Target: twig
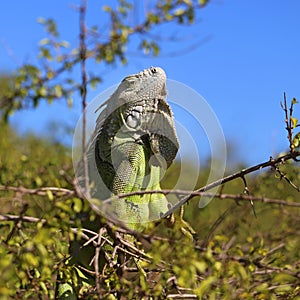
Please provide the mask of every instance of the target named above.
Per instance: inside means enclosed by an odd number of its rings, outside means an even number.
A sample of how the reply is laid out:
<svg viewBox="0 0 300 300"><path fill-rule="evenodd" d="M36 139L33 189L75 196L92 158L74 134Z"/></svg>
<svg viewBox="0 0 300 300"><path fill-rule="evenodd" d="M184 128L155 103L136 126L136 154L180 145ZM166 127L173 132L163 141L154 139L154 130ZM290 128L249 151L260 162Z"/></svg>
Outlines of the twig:
<svg viewBox="0 0 300 300"><path fill-rule="evenodd" d="M283 104L281 101L281 106L284 111L285 115L285 120L286 126L285 130L286 129L288 133L288 137L290 149L291 153L293 151L292 144L293 144L292 137L292 129L291 118L293 110L293 109L291 104L290 111L290 117L288 114L287 102L286 97L286 93L284 93L284 100Z"/></svg>
<svg viewBox="0 0 300 300"><path fill-rule="evenodd" d="M82 0L81 5L79 10L80 14L79 19L80 17L80 37L79 35L80 43L80 55L81 77L82 80L81 85L82 113L83 114L82 121L82 156L84 172L84 181L85 193L88 198L90 198L89 191L88 164L87 157L86 132L86 128L87 118L86 113L87 103L86 99L87 93L87 82L86 61L87 57L86 54L87 50L86 45L86 28L85 24L86 4L86 0Z"/></svg>
<svg viewBox="0 0 300 300"><path fill-rule="evenodd" d="M35 218L37 217L23 216L11 215L7 214L9 215L0 215L0 222L3 221L14 221L20 220L24 222L35 223L41 222L43 224L47 223L47 220L45 219Z"/></svg>
<svg viewBox="0 0 300 300"><path fill-rule="evenodd" d="M247 183L245 176L240 177L242 178L245 188L244 186L244 192L246 195L250 195L250 193ZM254 216L257 218L257 217L253 201L254 200L250 199L250 203L253 211Z"/></svg>
<svg viewBox="0 0 300 300"><path fill-rule="evenodd" d="M261 261L262 261L277 251L282 248L286 246L286 244L284 243L282 243L273 248L268 251L262 259Z"/></svg>
<svg viewBox="0 0 300 300"><path fill-rule="evenodd" d="M292 153L295 152L295 146L293 140L293 129L300 126L300 124L297 124L297 121L295 126L294 122L295 120L293 116L293 107L295 103L297 103L296 99L294 98L291 102L289 109L288 109L286 97L286 95L284 92L284 102L282 103L283 102L280 103L282 108L284 111L285 115L285 119L286 129L288 134L287 136L289 143L290 152ZM299 161L299 160L295 158L295 161Z"/></svg>
<svg viewBox="0 0 300 300"><path fill-rule="evenodd" d="M166 217L172 213L181 206L187 202L193 197L195 192L204 192L214 188L221 185L225 183L233 180L237 178L242 178L246 175L255 171L260 170L267 167L273 166L273 167L279 164L283 163L288 160L293 159L300 155L299 151L295 152L291 152L287 154L274 159L272 157L267 161L248 168L241 170L241 171L228 176L209 184L197 190L179 201L166 213L161 217Z"/></svg>
<svg viewBox="0 0 300 300"><path fill-rule="evenodd" d="M207 193L207 191L231 181L237 178L244 178L246 175L264 168L271 167L276 168L278 164L282 164L289 160L294 159L300 156L300 151L294 151L293 153L289 153L274 159L272 157L267 161L242 170L213 182L197 190L193 191L187 191L178 189L170 190L165 189L163 190L141 191L137 191L116 195L107 199L103 201L103 207L113 201L135 195L152 194L157 193L166 195L170 194L181 195L179 196L187 195L179 201L167 212L161 217L164 218L171 214L187 202L192 198L196 196L215 196L219 198L228 198L238 200L242 200L253 201L253 200L289 206L300 207L300 203L294 202L290 202L282 200L276 199L271 199L260 197L255 197L248 195L230 195L225 197L219 194L219 196L212 193Z"/></svg>
<svg viewBox="0 0 300 300"><path fill-rule="evenodd" d="M26 188L21 186L17 187L11 186L0 186L0 191L11 191L18 192L22 194L35 195L43 196L47 196L50 194L47 192L50 192L56 196L71 196L69 197L75 196L75 192L72 190L64 188L52 187L45 187L33 189Z"/></svg>
<svg viewBox="0 0 300 300"><path fill-rule="evenodd" d="M208 233L204 240L203 241L203 246L205 246L206 247L211 238L219 226L229 214L233 211L234 207L230 207L221 214L210 228Z"/></svg>
<svg viewBox="0 0 300 300"><path fill-rule="evenodd" d="M286 180L290 186L291 185L296 191L300 192L300 187L296 186L286 175L287 174L284 174L276 165L274 168L276 172L280 175L280 179L282 179L282 178Z"/></svg>
<svg viewBox="0 0 300 300"><path fill-rule="evenodd" d="M116 234L117 239L125 246L138 254L134 255L137 258L146 260L146 261L151 259L146 253L140 250L131 243L127 241L120 236L120 234Z"/></svg>
<svg viewBox="0 0 300 300"><path fill-rule="evenodd" d="M269 198L262 196L256 196L241 194L216 194L207 192L195 191L189 191L178 189L171 190L167 189L162 190L140 191L132 192L124 194L120 194L118 198L123 198L128 197L133 195L154 194L156 193L165 195L172 194L180 196L185 195L192 195L192 197L200 196L213 198L226 199L231 199L237 201L254 201L259 202L279 205L283 206L296 207L300 207L300 203L298 202L287 201L281 199ZM112 199L110 198L104 201L112 201Z"/></svg>
<svg viewBox="0 0 300 300"><path fill-rule="evenodd" d="M169 294L168 296L167 294L167 299L198 299L198 296L194 294Z"/></svg>
<svg viewBox="0 0 300 300"><path fill-rule="evenodd" d="M99 231L98 238L97 246L95 250L95 258L94 263L95 273L96 283L96 287L98 294L98 299L100 300L101 290L100 282L99 269L99 257L101 249L105 242L105 241L101 243L102 235L103 237L104 232L106 232L106 229L102 227Z"/></svg>
<svg viewBox="0 0 300 300"><path fill-rule="evenodd" d="M19 218L15 218L14 223L15 221L15 225L9 233L5 241L5 243L9 243L8 242L11 238L17 229L18 231L19 229L19 233L21 233L21 236L25 239L20 229L21 228L20 224L22 220L22 218L28 208L28 204L24 204L21 211L19 216L17 217Z"/></svg>
<svg viewBox="0 0 300 300"><path fill-rule="evenodd" d="M298 207L300 208L300 203L298 202L292 202L280 199L268 198L261 196L262 197L256 196L246 195L226 194L218 194L214 195L214 194L209 195L210 194L208 193L203 193L203 195L204 195L208 194L208 197L209 196L221 199L230 199L239 201L240 200L253 201L265 203L274 204L283 206Z"/></svg>

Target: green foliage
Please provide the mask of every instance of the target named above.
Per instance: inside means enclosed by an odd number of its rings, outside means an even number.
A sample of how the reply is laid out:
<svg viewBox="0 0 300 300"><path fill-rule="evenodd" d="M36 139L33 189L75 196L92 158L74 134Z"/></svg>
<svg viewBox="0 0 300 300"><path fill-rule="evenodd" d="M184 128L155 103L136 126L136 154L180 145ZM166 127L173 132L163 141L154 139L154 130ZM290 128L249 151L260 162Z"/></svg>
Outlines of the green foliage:
<svg viewBox="0 0 300 300"><path fill-rule="evenodd" d="M20 220L0 222L0 253L0 281L1 290L0 294L4 297L12 296L14 299L53 298L57 264L67 255L68 248L67 239L70 229L71 219L75 217L71 209L75 199L53 196L50 191L43 197L35 193L28 195L22 193L22 186L33 189L49 186L65 187L69 186L60 174L63 170L70 173L71 167L71 161L67 149L59 145L55 145L32 136L28 136L22 139L16 136L8 126L2 123L0 143L1 154L0 165L0 185L15 187L14 191L8 190L0 192L1 202L1 215L10 214L22 216L26 215L37 219L33 222L27 222Z"/></svg>
<svg viewBox="0 0 300 300"><path fill-rule="evenodd" d="M291 149L295 149L300 147L300 132L298 132L293 135L292 140ZM296 129L294 128L300 127L300 125L298 119L299 118L294 117L291 115L290 117L291 125L291 129ZM293 98L291 104L290 115L291 113L292 115L294 105L298 104L299 103L296 98Z"/></svg>
<svg viewBox="0 0 300 300"><path fill-rule="evenodd" d="M117 261L106 266L101 276L101 293L103 299L152 297L161 299L168 295L181 293L197 295L201 299L293 299L300 296L300 291L297 287L300 255L299 250L300 210L256 203L257 219L253 214L249 203L233 203L228 200L214 199L208 206L200 210L195 199L186 208L185 217L197 232L199 239L192 241L182 233L179 227L167 228L162 224L158 227L150 229L152 237L146 241L141 237L137 238L150 260L141 260L141 265L147 273L147 279L137 272L120 274ZM41 195L35 192L45 186L54 186L64 188L72 188L66 179L72 176L71 160L69 150L59 145L31 136L20 138L6 125L1 124L0 150L1 186L19 187L19 190L1 190L1 215L12 215L36 218L26 222L20 218L13 221L8 220L0 222L0 291L5 299L33 299L37 297L44 299L53 299L56 279L58 272L68 275L73 282L78 282L78 270L71 265L67 265L69 240L76 238L71 228L80 228L84 226L77 214L89 210L87 203L76 198L49 191ZM269 171L254 177L249 181L249 190L255 195L267 194L272 197L296 201L300 194L287 183L277 178L275 172ZM299 185L300 180L297 163L288 163L281 167L282 172L288 172L289 178ZM79 296L83 299L93 299L99 293L93 285L82 285ZM225 193L237 193L243 191L243 184L235 180L224 187ZM107 237L122 248L116 235L115 229L107 231ZM116 248L110 246L103 249L107 256L113 257ZM22 192L23 185L35 191L30 194ZM168 175L168 181L177 176L176 171ZM91 213L91 221L96 217Z"/></svg>

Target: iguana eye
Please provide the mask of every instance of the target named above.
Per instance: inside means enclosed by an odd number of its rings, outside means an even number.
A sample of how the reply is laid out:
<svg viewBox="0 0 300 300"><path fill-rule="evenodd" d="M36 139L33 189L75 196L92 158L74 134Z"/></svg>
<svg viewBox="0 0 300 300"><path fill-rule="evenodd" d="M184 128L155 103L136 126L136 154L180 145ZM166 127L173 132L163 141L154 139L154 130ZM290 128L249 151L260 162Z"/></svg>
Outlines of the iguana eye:
<svg viewBox="0 0 300 300"><path fill-rule="evenodd" d="M136 81L135 77L131 76L124 78L122 82L124 85L125 83L125 89L132 88L134 88Z"/></svg>
<svg viewBox="0 0 300 300"><path fill-rule="evenodd" d="M152 73L153 74L157 73L157 69L155 67L151 67L150 70Z"/></svg>
<svg viewBox="0 0 300 300"><path fill-rule="evenodd" d="M135 84L135 80L132 78L127 80L129 86L130 85L131 86Z"/></svg>

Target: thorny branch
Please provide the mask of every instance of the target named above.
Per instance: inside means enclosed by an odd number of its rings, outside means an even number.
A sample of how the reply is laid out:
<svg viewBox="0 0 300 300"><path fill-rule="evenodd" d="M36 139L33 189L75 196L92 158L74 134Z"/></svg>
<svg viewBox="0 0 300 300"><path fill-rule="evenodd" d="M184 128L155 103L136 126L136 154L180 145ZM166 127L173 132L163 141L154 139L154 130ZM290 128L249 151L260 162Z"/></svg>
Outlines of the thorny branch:
<svg viewBox="0 0 300 300"><path fill-rule="evenodd" d="M262 169L268 167L275 167L279 164L281 164L291 159L295 160L299 155L300 157L300 152L292 152L294 153L289 153L287 154L274 159L270 156L270 160L267 161L251 167L247 168L235 173L216 181L205 186L191 193L176 203L163 217L166 217L172 213L195 196L195 194L207 191L224 184L228 182L238 178L242 178L246 175Z"/></svg>
<svg viewBox="0 0 300 300"><path fill-rule="evenodd" d="M281 156L275 159L271 157L268 161L261 163L245 169L213 182L199 189L194 191L174 190L164 190L142 191L138 191L116 195L102 202L105 205L116 199L120 199L128 197L134 195L138 195L158 193L166 195L170 194L174 194L182 196L185 195L187 196L180 200L161 218L166 217L178 209L187 202L191 199L196 196L211 196L214 194L206 194L206 192L214 188L222 185L238 178L243 178L247 175L256 171L269 167L276 168L274 169L279 170L277 166L283 164L289 160L294 160L300 155L300 151L294 151L293 153L289 153ZM233 198L239 197L239 200L255 201L255 200L264 202L265 198L259 197L255 197L248 195L236 195ZM298 191L299 191L299 187L294 184L290 184ZM292 182L285 176L283 177L290 183ZM280 204L278 201L283 201L285 200L277 200L274 203ZM295 203L297 207L299 203ZM284 206L283 202L280 203ZM222 196L221 198L227 198ZM284 202L291 203L286 201Z"/></svg>

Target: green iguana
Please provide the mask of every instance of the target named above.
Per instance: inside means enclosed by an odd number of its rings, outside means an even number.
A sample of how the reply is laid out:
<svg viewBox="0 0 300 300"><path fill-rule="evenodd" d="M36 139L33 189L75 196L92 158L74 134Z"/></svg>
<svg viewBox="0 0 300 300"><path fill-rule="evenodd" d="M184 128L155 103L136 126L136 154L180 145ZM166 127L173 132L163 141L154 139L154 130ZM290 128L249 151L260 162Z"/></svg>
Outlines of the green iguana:
<svg viewBox="0 0 300 300"><path fill-rule="evenodd" d="M103 206L101 201L112 194L116 195L141 190L159 190L161 178L164 172L170 165L176 156L179 146L174 123L172 111L166 100L166 76L164 71L157 67L152 67L137 74L131 75L125 78L110 98L103 104L107 106L98 117L95 133L88 152L88 157L90 173L90 181L93 181L95 188L93 198L101 199L98 204L102 212L118 219L133 228L138 224L157 219L168 211L168 202L163 194L150 194L138 195L111 201L109 205Z"/></svg>
<svg viewBox="0 0 300 300"><path fill-rule="evenodd" d="M164 195L156 193L130 196L126 198L120 198L107 202L103 201L111 196L141 190L159 190L161 178L174 159L178 151L179 145L171 109L167 102L166 79L165 71L158 67L152 67L139 73L124 78L116 90L106 102L99 107L103 109L96 121L96 127L89 146L87 155L92 202L105 216L119 219L132 229L139 230L143 229L143 223L158 219L168 211L168 201ZM64 292L65 286L62 282L59 294L61 299L76 299L71 297L64 297L69 294ZM85 259L80 254L77 262ZM82 167L78 174L82 177Z"/></svg>

